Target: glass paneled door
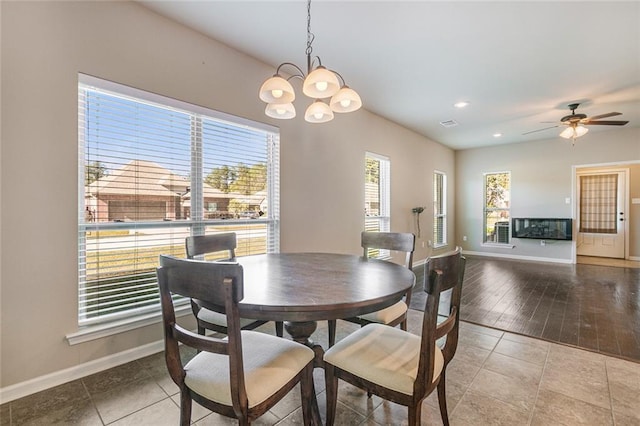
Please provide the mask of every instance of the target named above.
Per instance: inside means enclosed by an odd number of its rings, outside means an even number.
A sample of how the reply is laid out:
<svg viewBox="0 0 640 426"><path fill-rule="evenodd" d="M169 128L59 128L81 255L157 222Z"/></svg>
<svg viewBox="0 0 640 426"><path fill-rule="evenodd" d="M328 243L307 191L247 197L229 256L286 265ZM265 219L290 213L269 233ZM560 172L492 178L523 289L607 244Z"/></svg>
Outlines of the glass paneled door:
<svg viewBox="0 0 640 426"><path fill-rule="evenodd" d="M583 256L594 256L625 259L625 239L626 219L625 215L626 199L626 170L612 170L608 171L578 173L577 178L578 209L577 222L577 254Z"/></svg>

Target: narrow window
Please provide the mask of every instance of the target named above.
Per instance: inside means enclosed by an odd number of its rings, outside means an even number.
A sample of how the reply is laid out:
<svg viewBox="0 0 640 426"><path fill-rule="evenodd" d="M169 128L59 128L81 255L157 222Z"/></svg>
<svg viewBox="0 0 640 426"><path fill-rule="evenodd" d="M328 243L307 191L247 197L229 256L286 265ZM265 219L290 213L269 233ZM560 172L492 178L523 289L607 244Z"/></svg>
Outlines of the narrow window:
<svg viewBox="0 0 640 426"><path fill-rule="evenodd" d="M155 271L160 253L183 257L186 236L235 231L238 236L238 256L279 251L278 161L279 133L272 127L117 84L82 75L79 79L79 200L78 205L79 325L88 325L159 312L159 300Z"/></svg>
<svg viewBox="0 0 640 426"><path fill-rule="evenodd" d="M365 180L364 184L365 192L365 231L387 232L390 231L390 160L386 157L371 153L366 153L365 164ZM369 254L373 257L385 257L390 255L387 251L376 250Z"/></svg>
<svg viewBox="0 0 640 426"><path fill-rule="evenodd" d="M509 244L510 239L510 172L499 172L495 173L484 173L484 234L483 243Z"/></svg>
<svg viewBox="0 0 640 426"><path fill-rule="evenodd" d="M446 175L445 173L436 171L433 176L433 182L434 226L434 236L433 234L434 247L441 247L447 245L447 219L446 206L447 202L446 195L447 188Z"/></svg>

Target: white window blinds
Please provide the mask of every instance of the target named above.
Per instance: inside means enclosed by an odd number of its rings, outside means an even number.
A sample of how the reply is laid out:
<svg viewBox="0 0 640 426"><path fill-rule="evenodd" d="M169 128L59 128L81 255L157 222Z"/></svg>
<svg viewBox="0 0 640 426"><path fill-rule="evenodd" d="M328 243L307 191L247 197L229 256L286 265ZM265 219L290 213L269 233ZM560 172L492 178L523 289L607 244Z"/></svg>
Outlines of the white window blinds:
<svg viewBox="0 0 640 426"><path fill-rule="evenodd" d="M434 247L440 247L447 244L446 208L446 173L435 171L433 177L433 194L434 198L433 202L434 206L433 213L434 211Z"/></svg>
<svg viewBox="0 0 640 426"><path fill-rule="evenodd" d="M279 251L279 137L277 130L268 126L87 76L80 76L79 88L79 325L100 323L160 310L155 270L159 253L185 256L184 243L186 236L232 231L238 234L238 256Z"/></svg>
<svg viewBox="0 0 640 426"><path fill-rule="evenodd" d="M365 194L365 231L384 232L390 231L390 160L386 157L376 154L370 153L366 153L365 162L365 180L364 184ZM380 250L376 249L368 254L372 257L387 257L390 255L388 250Z"/></svg>

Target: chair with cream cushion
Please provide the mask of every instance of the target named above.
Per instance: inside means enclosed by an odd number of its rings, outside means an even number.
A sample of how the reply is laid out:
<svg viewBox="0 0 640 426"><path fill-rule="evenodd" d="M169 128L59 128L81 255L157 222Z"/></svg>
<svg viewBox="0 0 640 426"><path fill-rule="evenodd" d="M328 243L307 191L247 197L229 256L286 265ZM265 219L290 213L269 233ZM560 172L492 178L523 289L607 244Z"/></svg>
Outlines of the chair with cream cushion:
<svg viewBox="0 0 640 426"><path fill-rule="evenodd" d="M459 313L463 280L465 271L466 259L461 255L461 247L457 247L451 252L428 258L424 268L426 277L434 269L442 272L443 287L449 290L442 290L439 302L437 324L438 322L437 344L443 352L444 366L441 373L441 379L438 385L438 397L440 410L444 425L448 425L448 420L446 400L446 368L453 358L457 348L459 332Z"/></svg>
<svg viewBox="0 0 640 426"><path fill-rule="evenodd" d="M236 255L235 250L237 247L237 238L235 233L223 233L198 236L191 236L186 238L185 243L187 258L192 259L197 256L201 256L205 259L218 261L223 260L235 260ZM191 304L193 312L197 320L198 333L204 335L206 329L212 330L223 334L227 333L226 319L224 315L207 309L202 307L196 299L192 299ZM256 328L267 322L262 320L253 320L241 318L240 325L243 330L251 330ZM283 336L283 322L276 322L276 333L279 337Z"/></svg>
<svg viewBox="0 0 640 426"><path fill-rule="evenodd" d="M311 424L313 407L317 407L313 383L313 371L314 351L302 344L263 333L247 330L241 330L238 303L243 299L243 267L236 262L210 262L178 258L162 255L160 259L160 266L157 270L163 316L166 364L172 379L180 389L181 425L190 425L192 400L213 411L225 416L238 419L241 425L247 425L265 413L300 383L303 418L306 425ZM174 296L182 296L199 300L209 308L226 315L227 333L226 338L217 338L194 333L175 323ZM200 352L184 366L180 356L179 343L195 348Z"/></svg>
<svg viewBox="0 0 640 426"><path fill-rule="evenodd" d="M415 235L411 233L377 232L369 232L365 231L361 233L361 246L363 249L363 256L368 259L371 255L371 251L377 249L381 250L398 251L404 253L404 266L412 270L413 255L415 247ZM412 288L405 294L404 299L389 307L375 312L352 318L346 318L343 320L362 325L363 326L372 323L379 323L394 326L400 324L402 330L407 330L407 312L411 297ZM335 343L336 329L336 320L330 320L328 325L329 341L329 348Z"/></svg>
<svg viewBox="0 0 640 426"><path fill-rule="evenodd" d="M421 335L415 335L400 329L379 324L369 324L349 335L327 350L324 356L327 404L326 425L333 425L335 419L339 379L393 402L408 407L408 425L415 426L420 425L422 401L437 388L442 418L445 425L449 425L444 394L444 370L448 361L451 345L457 343L458 316L461 294L462 280L444 277L453 270L457 279L460 269L464 270L464 259L458 249L451 254L431 264L443 269L425 268L424 290L427 294L424 310ZM438 319L438 310L441 293L452 289L449 315L445 318ZM443 349L437 346L436 341L446 335L447 339Z"/></svg>

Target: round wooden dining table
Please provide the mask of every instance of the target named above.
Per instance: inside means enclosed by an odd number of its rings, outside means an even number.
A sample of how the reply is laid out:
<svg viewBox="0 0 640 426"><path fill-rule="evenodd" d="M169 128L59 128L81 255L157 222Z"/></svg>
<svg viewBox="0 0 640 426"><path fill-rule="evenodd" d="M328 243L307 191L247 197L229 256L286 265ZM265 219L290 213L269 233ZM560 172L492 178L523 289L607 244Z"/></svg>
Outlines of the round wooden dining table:
<svg viewBox="0 0 640 426"><path fill-rule="evenodd" d="M275 253L237 258L244 271L244 296L239 305L241 317L285 322L285 328L294 340L306 344L316 352L316 366L322 367L323 348L310 340L311 334L315 331L318 320L332 320L352 317L376 311L392 305L400 300L415 283L415 275L411 270L392 262L353 255L324 253Z"/></svg>

